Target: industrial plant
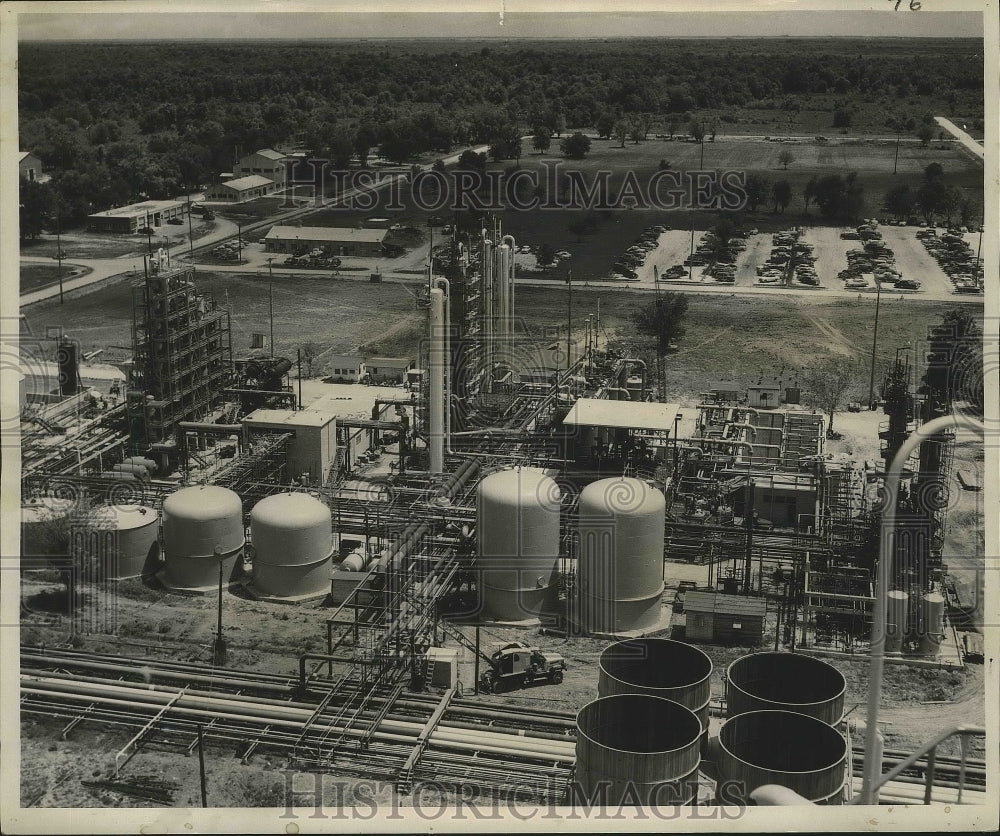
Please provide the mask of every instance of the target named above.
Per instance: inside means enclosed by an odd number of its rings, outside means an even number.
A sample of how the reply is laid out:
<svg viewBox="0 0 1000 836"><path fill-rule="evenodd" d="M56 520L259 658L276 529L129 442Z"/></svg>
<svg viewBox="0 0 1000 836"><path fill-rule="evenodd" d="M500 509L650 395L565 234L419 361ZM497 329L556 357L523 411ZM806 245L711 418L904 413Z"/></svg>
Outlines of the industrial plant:
<svg viewBox="0 0 1000 836"><path fill-rule="evenodd" d="M877 692L866 725L848 703L840 660L869 655L879 663L951 671L970 663L950 613L943 545L948 503L923 501L949 483L956 426L943 426L944 408L921 393L906 357L892 364L883 386L882 462L855 462L827 453L827 417L804 406L795 383L708 387L694 410L667 402L652 367L609 346L596 309L561 335L529 333L518 313L513 238L492 221L477 235L452 235L444 257L431 260L414 302L425 314L425 332L413 363L401 363L395 386L335 383L339 397L304 393L301 357L274 356L274 336L244 350L234 338L228 307L200 290L196 268L154 251L132 286L131 364L128 376L96 375L72 339L60 334L51 392L22 392L22 577L57 573L65 587L67 636L63 643L21 643L21 714L66 739L79 727L102 726L115 763L106 785L125 786L131 768L152 750L244 761L268 755L303 773L380 778L405 798L423 782L548 805L697 805L907 803L968 800L985 792L985 768L967 755L967 738L983 738L982 728L961 727L961 756L880 748ZM117 637L127 600L196 602L203 657L193 662L156 652L156 637L132 636L116 653L88 648L89 636ZM310 623L313 638L279 669L242 664L238 611L275 606ZM592 679L598 697L579 707L555 707L568 675ZM580 671L576 647L600 642L599 663ZM721 671L709 651L718 646L740 651ZM47 623L23 593L22 624ZM674 577L664 560L689 566L699 582Z"/></svg>

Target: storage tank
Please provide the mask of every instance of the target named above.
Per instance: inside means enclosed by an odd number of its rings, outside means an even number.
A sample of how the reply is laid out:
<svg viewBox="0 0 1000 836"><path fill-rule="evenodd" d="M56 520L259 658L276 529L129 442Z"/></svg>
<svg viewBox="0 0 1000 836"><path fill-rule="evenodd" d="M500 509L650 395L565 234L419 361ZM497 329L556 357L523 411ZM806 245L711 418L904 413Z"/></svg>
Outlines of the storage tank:
<svg viewBox="0 0 1000 836"><path fill-rule="evenodd" d="M935 656L939 653L944 634L943 629L943 616L945 604L945 599L940 593L930 592L923 595L920 602L921 623L918 648L919 654L926 656Z"/></svg>
<svg viewBox="0 0 1000 836"><path fill-rule="evenodd" d="M885 653L901 653L903 639L907 631L908 595L904 590L890 590L887 595Z"/></svg>
<svg viewBox="0 0 1000 836"><path fill-rule="evenodd" d="M68 568L70 526L62 522L70 515L75 503L69 498L39 497L25 502L21 507L21 543L20 552L22 569Z"/></svg>
<svg viewBox="0 0 1000 836"><path fill-rule="evenodd" d="M648 629L658 623L661 612L660 600L663 592L663 555L665 500L662 492L635 478L611 478L592 482L580 494L578 524L579 546L576 584L578 620L585 632L615 634L623 631Z"/></svg>
<svg viewBox="0 0 1000 836"><path fill-rule="evenodd" d="M570 791L582 800L592 798L596 790L606 794L601 806L642 805L671 806L689 804L697 798L701 727L699 720L688 708L670 700L644 694L618 694L600 698L585 705L577 715L576 767Z"/></svg>
<svg viewBox="0 0 1000 836"><path fill-rule="evenodd" d="M127 464L136 465L144 467L151 476L156 474L159 468L156 462L148 458L137 456L133 456L123 460L122 464Z"/></svg>
<svg viewBox="0 0 1000 836"><path fill-rule="evenodd" d="M698 718L705 735L708 731L713 665L711 659L700 649L681 642L660 638L638 638L614 643L604 650L599 659L598 693L600 697L630 693L643 694L669 699L691 710Z"/></svg>
<svg viewBox="0 0 1000 836"><path fill-rule="evenodd" d="M218 586L220 561L224 582L231 580L236 566L241 562L245 540L242 516L242 503L237 493L218 486L200 485L179 489L164 501L162 515L165 568L163 579L167 586L194 591L208 591Z"/></svg>
<svg viewBox="0 0 1000 836"><path fill-rule="evenodd" d="M153 509L135 505L115 505L95 508L79 526L74 526L71 549L73 554L85 559L85 564L98 572L97 577L109 579L124 579L152 574L158 568L159 556L158 532L160 515Z"/></svg>
<svg viewBox="0 0 1000 836"><path fill-rule="evenodd" d="M777 652L762 652L741 657L729 665L726 678L727 716L732 717L748 712L774 709L800 713L814 717L830 725L838 723L843 716L846 679L836 668L818 659L800 654Z"/></svg>
<svg viewBox="0 0 1000 836"><path fill-rule="evenodd" d="M481 571L482 602L484 613L489 617L502 620L522 620L537 616L549 592L550 581L559 553L559 530L561 494L557 484L540 469L517 468L489 474L478 486L477 519L478 561Z"/></svg>
<svg viewBox="0 0 1000 836"><path fill-rule="evenodd" d="M316 596L330 591L330 562L333 552L331 513L328 507L314 496L303 493L281 493L261 499L251 511L250 520L251 536L254 548L253 569L253 588L262 595L285 598Z"/></svg>
<svg viewBox="0 0 1000 836"><path fill-rule="evenodd" d="M719 748L716 764L718 772L717 801L723 804L745 804L754 790L766 784L776 784L789 788L810 801L817 803L841 804L846 772L847 747L845 739L836 729L814 717L790 711L764 710L744 713L729 719L723 724L718 738Z"/></svg>

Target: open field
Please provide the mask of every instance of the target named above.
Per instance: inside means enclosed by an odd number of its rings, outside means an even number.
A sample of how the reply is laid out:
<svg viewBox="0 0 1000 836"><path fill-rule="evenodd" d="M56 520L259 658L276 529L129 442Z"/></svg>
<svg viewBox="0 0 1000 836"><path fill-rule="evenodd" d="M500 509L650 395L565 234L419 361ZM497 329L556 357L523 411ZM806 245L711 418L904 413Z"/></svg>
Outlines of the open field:
<svg viewBox="0 0 1000 836"><path fill-rule="evenodd" d="M680 349L668 359L668 397L680 400L703 390L706 380L733 378L750 384L749 377L779 375L783 367L802 366L834 353L868 362L875 302L874 294L833 301L808 297L701 295L693 293ZM363 344L368 354L405 354L415 352L424 331L423 313L417 308L411 287L395 283L372 284L321 277L275 277L274 290L276 352L294 357L296 348L313 341L321 351L348 352ZM47 326L60 326L82 343L83 351L130 343L131 297L128 285L122 282L83 296L60 308L56 299L32 306L26 313L34 334L44 334ZM237 356L249 347L252 334L268 331L268 282L266 276L204 272L197 274L198 288L232 309L233 343ZM604 338L620 337L648 354L648 346L635 336L628 314L653 297L627 289L589 289L573 284L573 332L582 338L584 317L596 313L599 297ZM963 302L924 302L912 297L901 303L892 297L883 300L880 316L880 362L891 360L897 347L923 340L945 311ZM566 329L566 290L562 283L554 287L518 287L517 314L534 333L546 327ZM322 360L314 372L322 373Z"/></svg>
<svg viewBox="0 0 1000 836"><path fill-rule="evenodd" d="M32 263L20 265L20 292L30 291L54 284L57 284L61 273L64 281L81 275L87 272L86 268L67 266L61 268L56 264L51 265Z"/></svg>

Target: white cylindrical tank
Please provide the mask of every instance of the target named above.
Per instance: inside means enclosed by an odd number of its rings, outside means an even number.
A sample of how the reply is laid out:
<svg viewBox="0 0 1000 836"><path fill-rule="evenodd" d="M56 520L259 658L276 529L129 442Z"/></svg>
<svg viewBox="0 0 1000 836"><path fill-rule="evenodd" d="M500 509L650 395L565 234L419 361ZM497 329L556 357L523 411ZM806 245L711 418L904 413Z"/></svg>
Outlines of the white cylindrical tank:
<svg viewBox="0 0 1000 836"><path fill-rule="evenodd" d="M943 624L943 618L945 603L944 596L936 592L930 592L923 595L920 602L920 613L921 619L918 652L922 655L929 656L936 656L939 652L944 635Z"/></svg>
<svg viewBox="0 0 1000 836"><path fill-rule="evenodd" d="M907 630L908 594L901 590L889 590L887 596L885 653L899 653L902 648L902 642Z"/></svg>
<svg viewBox="0 0 1000 836"><path fill-rule="evenodd" d="M613 633L650 628L658 622L663 588L663 565L665 498L661 491L636 478L611 478L592 482L580 494L578 523L579 543L577 574L577 610L579 625L589 633Z"/></svg>
<svg viewBox="0 0 1000 836"><path fill-rule="evenodd" d="M135 505L105 506L93 510L81 524L74 527L71 545L73 554L81 557L98 579L121 579L138 577L153 573L158 566L159 550L158 538L159 514L153 509Z"/></svg>
<svg viewBox="0 0 1000 836"><path fill-rule="evenodd" d="M164 580L167 586L180 589L204 591L217 587L221 561L223 582L231 581L236 563L241 562L245 540L242 513L242 501L236 493L225 488L207 484L179 489L165 500L163 506L163 541L166 566Z"/></svg>
<svg viewBox="0 0 1000 836"><path fill-rule="evenodd" d="M65 521L72 511L75 502L70 499L51 497L40 497L25 502L21 507L21 569L69 568L69 526Z"/></svg>
<svg viewBox="0 0 1000 836"><path fill-rule="evenodd" d="M488 617L504 620L521 620L536 617L546 599L559 550L559 530L561 493L556 483L541 470L529 468L518 468L491 473L478 485L478 520L477 529L483 610Z"/></svg>
<svg viewBox="0 0 1000 836"><path fill-rule="evenodd" d="M324 594L329 591L329 575L333 544L330 510L322 501L306 493L281 493L261 499L251 511L250 524L254 552L253 565L253 588L263 595L278 597L298 597Z"/></svg>

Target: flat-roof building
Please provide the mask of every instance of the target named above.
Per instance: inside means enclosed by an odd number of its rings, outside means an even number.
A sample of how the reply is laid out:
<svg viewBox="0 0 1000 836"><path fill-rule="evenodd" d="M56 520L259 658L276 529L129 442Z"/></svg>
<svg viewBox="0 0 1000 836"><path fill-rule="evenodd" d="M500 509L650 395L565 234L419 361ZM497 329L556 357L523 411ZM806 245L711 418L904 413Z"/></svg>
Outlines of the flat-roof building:
<svg viewBox="0 0 1000 836"><path fill-rule="evenodd" d="M336 255L345 256L377 257L382 254L382 246L388 231L384 229L368 229L280 226L273 226L265 238L265 248L267 252L286 253L294 254L316 248L326 249Z"/></svg>
<svg viewBox="0 0 1000 836"><path fill-rule="evenodd" d="M277 191L279 187L275 181L265 176L257 175L251 175L230 180L214 185L208 189L205 196L206 200L239 203L270 195Z"/></svg>
<svg viewBox="0 0 1000 836"><path fill-rule="evenodd" d="M410 358L375 357L365 360L364 367L372 382L402 382L408 372L413 366L413 362Z"/></svg>
<svg viewBox="0 0 1000 836"><path fill-rule="evenodd" d="M87 231L130 234L146 227L157 227L174 218L182 218L185 210L185 202L176 200L149 200L88 215Z"/></svg>

